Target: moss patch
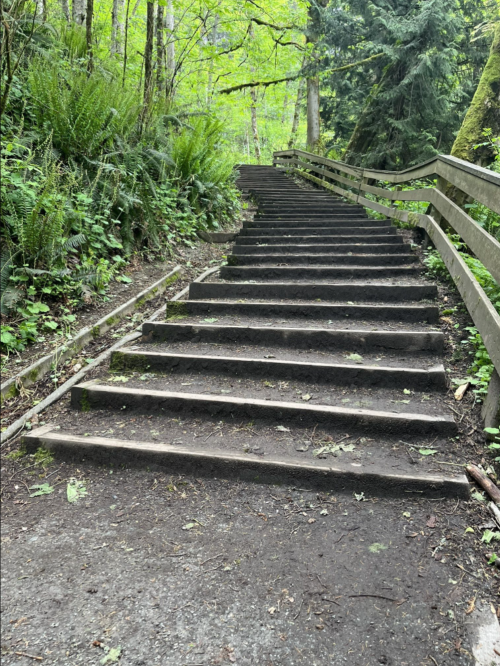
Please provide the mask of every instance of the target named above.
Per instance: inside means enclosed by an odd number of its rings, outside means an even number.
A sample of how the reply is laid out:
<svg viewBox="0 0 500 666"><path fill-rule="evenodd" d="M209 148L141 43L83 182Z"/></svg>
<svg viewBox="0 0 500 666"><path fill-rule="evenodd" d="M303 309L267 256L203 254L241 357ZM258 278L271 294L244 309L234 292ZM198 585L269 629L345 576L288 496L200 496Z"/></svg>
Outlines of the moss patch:
<svg viewBox="0 0 500 666"><path fill-rule="evenodd" d="M89 412L91 408L87 390L83 387L80 400L80 408L82 412Z"/></svg>
<svg viewBox="0 0 500 666"><path fill-rule="evenodd" d="M184 318L189 315L188 308L187 304L182 301L168 301L166 308L166 319L173 319Z"/></svg>

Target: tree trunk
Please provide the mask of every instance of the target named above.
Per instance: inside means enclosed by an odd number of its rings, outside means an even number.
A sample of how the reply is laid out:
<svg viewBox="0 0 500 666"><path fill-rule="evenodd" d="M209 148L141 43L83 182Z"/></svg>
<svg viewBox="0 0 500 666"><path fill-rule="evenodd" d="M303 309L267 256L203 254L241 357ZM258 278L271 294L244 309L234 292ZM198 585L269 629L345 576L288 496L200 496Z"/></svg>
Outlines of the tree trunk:
<svg viewBox="0 0 500 666"><path fill-rule="evenodd" d="M167 0L166 23L166 34L167 38L166 51L166 67L167 71L166 94L167 98L171 99L173 95L175 74L175 47L174 38L175 22L173 0Z"/></svg>
<svg viewBox="0 0 500 666"><path fill-rule="evenodd" d="M492 129L492 137L500 136L500 22L497 21L488 60L481 76L478 86L452 148L451 155L458 158L480 165L487 165L494 161L495 154L489 144L474 150L474 145L484 143L484 137L482 131L487 128Z"/></svg>
<svg viewBox="0 0 500 666"><path fill-rule="evenodd" d="M93 68L93 60L92 37L92 31L93 9L93 4L94 0L87 0L86 21L86 37L87 53L88 63L87 68L90 73Z"/></svg>
<svg viewBox="0 0 500 666"><path fill-rule="evenodd" d="M164 70L165 47L164 42L164 26L165 22L164 17L164 9L163 5L158 5L156 25L156 71L157 87L159 91L163 90L165 81Z"/></svg>
<svg viewBox="0 0 500 666"><path fill-rule="evenodd" d="M152 62L153 49L154 31L154 19L155 11L154 0L147 2L147 22L146 41L144 55L144 108L147 109L151 100L152 90L153 67Z"/></svg>
<svg viewBox="0 0 500 666"><path fill-rule="evenodd" d="M113 0L112 9L112 23L111 44L110 51L112 55L117 54L122 54L123 52L122 42L123 38L123 23L121 19L123 11L124 0Z"/></svg>
<svg viewBox="0 0 500 666"><path fill-rule="evenodd" d="M493 162L495 158L495 153L492 146L484 139L483 130L488 128L492 130L492 138L498 137L500 133L500 22L496 22L495 28L489 56L473 98L451 150L451 155L478 165L487 165ZM470 200L469 196L443 179L438 177L437 187L457 205L462 207ZM443 226L447 227L439 213L434 210L434 216ZM474 146L479 144L487 144L475 149Z"/></svg>
<svg viewBox="0 0 500 666"><path fill-rule="evenodd" d="M125 84L127 61L128 57L128 38L129 20L130 4L130 0L127 0L126 8L125 23L124 47L123 58L123 67L122 84L123 88Z"/></svg>
<svg viewBox="0 0 500 666"><path fill-rule="evenodd" d="M211 105L213 94L213 80L214 58L212 57L209 68L207 86L207 90L206 99L207 107ZM219 20L219 15L215 14L214 23L212 29L210 40L212 47L216 48L218 26Z"/></svg>
<svg viewBox="0 0 500 666"><path fill-rule="evenodd" d="M305 84L305 80L301 77L298 84L297 95L295 103L294 112L291 131L290 137L288 143L288 149L293 149L295 142L299 124L300 118L301 107Z"/></svg>
<svg viewBox="0 0 500 666"><path fill-rule="evenodd" d="M110 51L111 55L115 55L117 51L117 37L118 15L118 0L113 0L111 18L112 22L111 39Z"/></svg>
<svg viewBox="0 0 500 666"><path fill-rule="evenodd" d="M136 2L133 8L131 16L134 17L135 17L135 13L136 14L140 4L141 0L136 0Z"/></svg>
<svg viewBox="0 0 500 666"><path fill-rule="evenodd" d="M314 75L307 78L307 150L313 152L317 151L320 145L320 91L319 76ZM306 43L312 44L314 48L319 41L321 34L321 12L328 4L330 0L317 0L309 5Z"/></svg>
<svg viewBox="0 0 500 666"><path fill-rule="evenodd" d="M84 25L86 22L86 17L85 0L73 0L72 9L72 14L73 22L78 25Z"/></svg>
<svg viewBox="0 0 500 666"><path fill-rule="evenodd" d="M69 0L61 0L61 5L62 11L68 24L70 23L70 15L69 4Z"/></svg>
<svg viewBox="0 0 500 666"><path fill-rule="evenodd" d="M260 164L261 157L260 144L257 122L257 111L256 107L257 101L257 88L251 88L250 93L252 101L251 108L251 122L254 145L255 155L258 163Z"/></svg>
<svg viewBox="0 0 500 666"><path fill-rule="evenodd" d="M320 143L320 103L319 76L307 78L307 147L308 151L313 152L317 151Z"/></svg>

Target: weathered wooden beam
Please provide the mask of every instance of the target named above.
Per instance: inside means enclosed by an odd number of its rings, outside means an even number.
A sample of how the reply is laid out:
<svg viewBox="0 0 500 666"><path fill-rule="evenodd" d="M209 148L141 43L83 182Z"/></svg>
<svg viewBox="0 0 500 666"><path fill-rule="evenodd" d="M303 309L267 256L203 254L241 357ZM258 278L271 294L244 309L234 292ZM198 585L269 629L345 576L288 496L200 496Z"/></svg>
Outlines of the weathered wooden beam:
<svg viewBox="0 0 500 666"><path fill-rule="evenodd" d="M302 157L310 162L324 165L354 176L391 183L398 184L429 176L440 176L473 198L494 211L500 213L500 198L498 194L500 186L500 175L496 173L465 161L448 155L440 155L414 167L399 172L368 169L353 167L342 162L321 157L305 151L295 149L287 151L278 151L274 153L274 157Z"/></svg>
<svg viewBox="0 0 500 666"><path fill-rule="evenodd" d="M457 233L492 275L496 281L500 283L500 243L491 235L480 226L458 206L437 189L433 188L427 188L416 190L408 190L403 192L391 191L376 187L362 184L359 191L366 191L390 200L407 201L425 201L431 203ZM500 200L500 189L496 194Z"/></svg>
<svg viewBox="0 0 500 666"><path fill-rule="evenodd" d="M500 182L500 175L496 173L475 165L471 164L450 156L440 156L437 167L437 174L456 187L497 213L500 213L500 198L499 194Z"/></svg>

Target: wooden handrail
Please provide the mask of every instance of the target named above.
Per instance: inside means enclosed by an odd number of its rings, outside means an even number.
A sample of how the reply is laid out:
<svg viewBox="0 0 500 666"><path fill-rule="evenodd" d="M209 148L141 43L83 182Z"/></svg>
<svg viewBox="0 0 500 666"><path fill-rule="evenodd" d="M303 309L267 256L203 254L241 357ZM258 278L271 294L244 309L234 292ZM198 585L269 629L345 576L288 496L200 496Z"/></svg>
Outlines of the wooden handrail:
<svg viewBox="0 0 500 666"><path fill-rule="evenodd" d="M500 316L448 236L432 216L387 206L367 198L362 194L367 193L393 201L423 201L432 204L454 231L458 234L500 285L500 243L483 229L466 213L437 188L433 187L401 191L390 190L368 184L369 180L395 184L403 183L432 176L440 176L494 212L500 213L500 174L447 155L440 155L425 162L400 172L366 169L321 157L305 151L294 149L273 153L273 164L293 171L299 175L349 200L386 215L390 218L410 223L425 230L441 256L482 338L496 371L500 376ZM499 397L488 394L487 401L497 402L497 414ZM499 381L492 381L489 389L498 391ZM338 185L324 179L334 180Z"/></svg>

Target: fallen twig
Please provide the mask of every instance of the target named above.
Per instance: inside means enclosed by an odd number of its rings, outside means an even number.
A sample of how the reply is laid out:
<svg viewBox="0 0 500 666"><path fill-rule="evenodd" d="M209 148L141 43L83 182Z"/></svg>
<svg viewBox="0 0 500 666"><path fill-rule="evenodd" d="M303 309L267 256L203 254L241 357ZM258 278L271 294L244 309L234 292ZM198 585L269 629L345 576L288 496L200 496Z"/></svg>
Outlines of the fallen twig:
<svg viewBox="0 0 500 666"><path fill-rule="evenodd" d="M29 653L15 651L17 652L14 653L18 656L22 656L39 661L42 661L43 659L42 657L28 654Z"/></svg>
<svg viewBox="0 0 500 666"><path fill-rule="evenodd" d="M462 571L475 578L479 578L479 576L478 575L471 572L464 568L461 564L457 563L456 566L458 568Z"/></svg>
<svg viewBox="0 0 500 666"><path fill-rule="evenodd" d="M210 561L219 558L217 557L221 557L225 554L222 553L217 555L216 555L207 559L199 564L201 565L199 566L204 566L206 563Z"/></svg>
<svg viewBox="0 0 500 666"><path fill-rule="evenodd" d="M395 599L387 597L382 595L372 594L359 594L355 595L347 595L351 598L362 598L366 597L371 598L376 598L390 601L399 605L400 605L406 601L406 599Z"/></svg>
<svg viewBox="0 0 500 666"><path fill-rule="evenodd" d="M302 607L304 603L304 599L302 597L301 603L296 614L293 619L295 620L299 617Z"/></svg>
<svg viewBox="0 0 500 666"><path fill-rule="evenodd" d="M322 586L322 588L323 586L326 590L328 586L323 583L320 578L318 574L316 574L316 576L319 582Z"/></svg>
<svg viewBox="0 0 500 666"><path fill-rule="evenodd" d="M494 502L498 505L500 504L500 490L476 465L470 464L466 468L467 471L472 477L488 494Z"/></svg>
<svg viewBox="0 0 500 666"><path fill-rule="evenodd" d="M334 603L336 605L340 607L341 605L336 601L332 599L326 598L323 597L322 600L330 603ZM337 597L340 598L342 597Z"/></svg>
<svg viewBox="0 0 500 666"><path fill-rule="evenodd" d="M335 542L333 543L335 544L339 543L342 539L343 538L352 532L357 530L360 527L356 527L349 530L345 533Z"/></svg>

